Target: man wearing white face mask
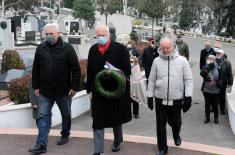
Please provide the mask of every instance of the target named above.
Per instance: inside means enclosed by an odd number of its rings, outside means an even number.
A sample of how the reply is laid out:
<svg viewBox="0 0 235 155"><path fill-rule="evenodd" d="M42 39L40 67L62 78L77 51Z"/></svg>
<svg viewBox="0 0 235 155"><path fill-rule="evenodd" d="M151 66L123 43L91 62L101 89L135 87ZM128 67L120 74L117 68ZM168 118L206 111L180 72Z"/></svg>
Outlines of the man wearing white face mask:
<svg viewBox="0 0 235 155"><path fill-rule="evenodd" d="M94 137L94 155L99 155L104 152L104 128L113 128L114 140L112 148L112 152L116 152L120 150L120 146L123 141L122 124L129 122L131 119L130 89L130 82L126 79L126 86L124 94L117 98L113 99L108 98L103 96L99 93L95 87L95 79L97 74L104 69L106 62L108 62L123 72L128 79L130 78L131 70L129 55L127 48L123 45L114 41L111 41L109 35L109 27L102 25L96 28L96 34L98 38L98 43L94 44L90 49L88 57L87 78L87 93L91 93L92 98L91 104L93 124L92 125ZM108 87L113 89L114 83L106 81L102 83Z"/></svg>
<svg viewBox="0 0 235 155"><path fill-rule="evenodd" d="M222 49L218 49L216 52L216 61L219 67L220 76L220 80L218 81L218 85L220 89L219 96L219 101L220 111L222 115L225 115L225 105L226 99L225 101L226 88L232 86L233 84L233 76L231 62L227 60L224 56L225 54L223 50Z"/></svg>

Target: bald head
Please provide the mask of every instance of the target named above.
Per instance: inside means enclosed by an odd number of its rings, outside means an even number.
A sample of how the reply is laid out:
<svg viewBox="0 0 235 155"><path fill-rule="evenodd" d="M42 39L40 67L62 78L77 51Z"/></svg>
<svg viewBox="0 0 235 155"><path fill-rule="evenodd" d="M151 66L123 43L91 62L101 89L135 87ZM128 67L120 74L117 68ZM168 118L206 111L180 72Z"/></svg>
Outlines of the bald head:
<svg viewBox="0 0 235 155"><path fill-rule="evenodd" d="M173 52L174 48L174 44L172 39L171 41L171 39L166 37L166 38L161 39L160 44L161 50L164 55L168 55Z"/></svg>
<svg viewBox="0 0 235 155"><path fill-rule="evenodd" d="M219 42L215 42L214 44L214 48L222 49L220 48L222 48L222 44Z"/></svg>
<svg viewBox="0 0 235 155"><path fill-rule="evenodd" d="M109 37L109 28L108 27L104 25L101 25L96 28L96 33L97 37L102 36Z"/></svg>

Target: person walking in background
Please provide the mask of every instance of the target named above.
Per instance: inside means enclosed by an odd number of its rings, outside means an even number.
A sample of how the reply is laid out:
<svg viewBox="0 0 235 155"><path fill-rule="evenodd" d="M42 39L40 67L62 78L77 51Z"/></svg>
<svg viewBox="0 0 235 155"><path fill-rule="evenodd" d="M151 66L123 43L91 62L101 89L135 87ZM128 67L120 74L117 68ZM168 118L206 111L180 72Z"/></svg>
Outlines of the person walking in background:
<svg viewBox="0 0 235 155"><path fill-rule="evenodd" d="M182 121L181 116L181 107L183 110L183 112L187 112L191 106L193 89L193 82L192 73L188 62L186 58L179 55L178 51L174 44L172 40L168 38L164 38L160 41L159 56L153 62L150 73L147 91L148 101L148 105L149 109L153 110L154 106L153 102L153 98L155 98L156 119L157 129L157 141L159 151L156 155L163 155L167 154L168 150L166 132L166 127L167 121L172 129L174 141L176 146L181 145L181 140L180 133Z"/></svg>
<svg viewBox="0 0 235 155"><path fill-rule="evenodd" d="M132 30L130 34L129 34L131 41L132 39L135 43L136 45L138 42L138 35L136 27L132 27Z"/></svg>
<svg viewBox="0 0 235 155"><path fill-rule="evenodd" d="M150 46L144 49L144 51L142 57L142 67L143 67L145 71L145 75L148 80L149 76L152 64L155 58L159 56L158 51L158 46L156 44L156 40L155 42L154 38L150 38L149 40L150 42Z"/></svg>
<svg viewBox="0 0 235 155"><path fill-rule="evenodd" d="M112 147L112 152L116 152L120 150L121 143L123 142L122 124L126 123L131 121L131 116L130 89L130 82L126 79L126 86L124 94L117 98L109 98L101 95L97 90L95 86L95 79L97 74L104 69L106 62L108 62L118 69L122 71L125 76L129 79L131 74L131 68L129 54L126 47L123 45L114 41L111 41L109 35L109 27L101 25L96 28L96 32L98 39L98 43L94 44L90 49L88 56L87 79L87 93L91 93L91 107L93 124L92 125L94 137L94 155L99 155L104 152L104 128L113 128L114 137L114 141ZM103 84L110 88L114 87L113 83L104 80Z"/></svg>
<svg viewBox="0 0 235 155"><path fill-rule="evenodd" d="M38 127L38 134L36 143L35 147L28 150L30 152L37 154L43 153L47 152L48 135L50 131L51 125L51 118L52 114L51 111L55 101L56 102L60 110L62 117L62 126L61 137L57 144L58 145L62 145L68 142L70 133L71 125L71 99L76 93L79 89L80 81L80 68L77 56L73 46L63 41L61 37L60 37L58 25L54 23L50 23L45 26L46 42L42 43L37 47L36 51L33 65L32 78L32 84L35 94L38 99L39 113L39 117L37 121Z"/></svg>
<svg viewBox="0 0 235 155"><path fill-rule="evenodd" d="M189 51L188 44L183 41L182 36L181 34L177 34L176 44L178 48L179 52L179 55L184 56L189 62Z"/></svg>
<svg viewBox="0 0 235 155"><path fill-rule="evenodd" d="M203 78L203 82L202 85L201 90L203 93L205 101L205 118L204 123L206 124L210 122L210 107L211 105L214 113L214 123L217 124L218 124L218 101L219 89L218 85L219 77L219 69L217 64L215 61L215 56L213 55L209 55L207 58L206 62L206 66L204 66L201 70L200 74Z"/></svg>
<svg viewBox="0 0 235 155"><path fill-rule="evenodd" d="M139 99L144 97L144 94L145 93L141 92L145 90L142 89L147 87L141 87L141 83L136 83L136 81L140 79L137 78L141 78L141 74L139 62L141 59L141 55L140 51L136 48L135 48L133 44L129 43L128 45L127 43L127 48L129 52L130 57L131 69L131 74L130 78L131 86L131 100L133 107L133 112L134 118L138 119L139 117L139 103L141 100ZM142 94L141 95L141 96L138 95ZM140 87L138 87L139 85ZM144 91L146 92L146 90Z"/></svg>
<svg viewBox="0 0 235 155"><path fill-rule="evenodd" d="M225 97L226 93L226 89L227 87L231 87L233 84L233 76L231 62L224 58L225 53L224 50L220 49L219 48L216 52L216 63L218 64L219 68L219 75L220 77L218 82L219 90L219 101L220 111L222 115L225 115L225 105L226 99Z"/></svg>
<svg viewBox="0 0 235 155"><path fill-rule="evenodd" d="M142 55L139 49L135 47L137 46L136 45L134 41L129 41L127 45L126 45L130 55L130 57L134 57L133 56L137 58L138 60L138 64L142 65L140 64L142 61Z"/></svg>
<svg viewBox="0 0 235 155"><path fill-rule="evenodd" d="M204 67L206 66L206 60L209 54L210 55L214 55L215 57L216 54L214 50L211 46L211 43L209 42L205 42L205 48L201 50L200 57L200 67L199 65L200 69L200 70Z"/></svg>

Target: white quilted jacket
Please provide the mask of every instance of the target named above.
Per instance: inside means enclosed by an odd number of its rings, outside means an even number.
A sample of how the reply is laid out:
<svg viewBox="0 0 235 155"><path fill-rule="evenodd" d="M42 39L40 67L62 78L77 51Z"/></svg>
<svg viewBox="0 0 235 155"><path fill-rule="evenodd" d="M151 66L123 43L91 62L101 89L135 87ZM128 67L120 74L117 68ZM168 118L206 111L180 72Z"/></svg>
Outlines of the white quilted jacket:
<svg viewBox="0 0 235 155"><path fill-rule="evenodd" d="M149 78L147 93L148 98L149 97L154 97L159 98L165 100L172 100L183 99L184 96L188 97L191 96L192 98L193 88L193 79L191 69L189 64L186 58L182 56L179 55L177 48L173 49L175 50L168 56L162 54L160 47L158 51L159 53L159 57L155 58L153 62Z"/></svg>

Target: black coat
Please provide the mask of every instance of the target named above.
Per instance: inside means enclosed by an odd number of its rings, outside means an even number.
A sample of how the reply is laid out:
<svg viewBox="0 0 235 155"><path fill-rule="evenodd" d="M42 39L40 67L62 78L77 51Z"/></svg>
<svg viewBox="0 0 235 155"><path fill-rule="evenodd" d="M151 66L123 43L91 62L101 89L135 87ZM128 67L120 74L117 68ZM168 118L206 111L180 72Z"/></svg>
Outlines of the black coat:
<svg viewBox="0 0 235 155"><path fill-rule="evenodd" d="M126 88L125 92L122 96L117 99L108 99L98 94L96 90L94 85L96 76L100 71L104 69L105 62L107 61L117 68L124 72L124 73L129 79L131 72L131 68L130 63L129 54L126 47L116 42L111 41L109 48L103 56L99 53L98 48L98 44L93 45L90 49L88 57L87 80L87 93L92 92L92 108L93 126L92 124L93 129L100 129L109 127L113 127L131 121L131 115L130 92L130 82L126 79ZM112 88L112 83L109 84Z"/></svg>
<svg viewBox="0 0 235 155"><path fill-rule="evenodd" d="M35 89L39 89L40 93L45 96L50 97L57 95L68 95L70 89L77 91L79 90L80 78L80 68L77 56L74 49L70 44L63 42L60 36L56 44L52 46L46 43L47 42L42 43L37 47L34 60L32 73L33 87Z"/></svg>
<svg viewBox="0 0 235 155"><path fill-rule="evenodd" d="M228 61L228 60L224 58L221 64L218 59L216 60L218 65L219 65L219 72L220 80L218 81L220 89L221 88L226 88L228 85L231 86L233 85L233 78L232 67L230 61Z"/></svg>
<svg viewBox="0 0 235 155"><path fill-rule="evenodd" d="M144 67L145 71L146 78L148 78L150 73L152 64L154 59L159 56L158 51L158 47L157 45L155 49L154 49L149 46L150 47L147 47L144 51L142 58L142 67Z"/></svg>
<svg viewBox="0 0 235 155"><path fill-rule="evenodd" d="M206 66L206 60L209 54L210 55L214 55L215 57L216 54L214 50L212 49L214 48L210 48L210 50L208 51L205 49L201 50L200 57L200 69L201 71L203 67Z"/></svg>

